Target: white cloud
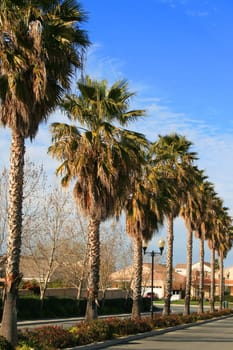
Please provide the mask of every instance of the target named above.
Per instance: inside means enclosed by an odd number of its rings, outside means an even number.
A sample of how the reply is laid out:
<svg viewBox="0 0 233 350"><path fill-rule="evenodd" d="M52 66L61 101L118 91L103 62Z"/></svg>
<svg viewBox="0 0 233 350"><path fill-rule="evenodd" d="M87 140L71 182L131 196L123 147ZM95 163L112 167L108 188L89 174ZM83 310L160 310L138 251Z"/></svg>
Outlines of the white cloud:
<svg viewBox="0 0 233 350"><path fill-rule="evenodd" d="M116 58L115 58L108 56L103 56L101 55L101 51L102 45L99 43L95 44L94 44L92 48L88 50L87 55L87 63L85 69L86 73L92 76L92 78L99 79L108 79L108 80L110 84L113 82L124 78L122 71L125 64L125 63Z"/></svg>
<svg viewBox="0 0 233 350"><path fill-rule="evenodd" d="M188 16L197 17L205 17L209 16L210 13L208 11L192 10L187 10L186 13Z"/></svg>

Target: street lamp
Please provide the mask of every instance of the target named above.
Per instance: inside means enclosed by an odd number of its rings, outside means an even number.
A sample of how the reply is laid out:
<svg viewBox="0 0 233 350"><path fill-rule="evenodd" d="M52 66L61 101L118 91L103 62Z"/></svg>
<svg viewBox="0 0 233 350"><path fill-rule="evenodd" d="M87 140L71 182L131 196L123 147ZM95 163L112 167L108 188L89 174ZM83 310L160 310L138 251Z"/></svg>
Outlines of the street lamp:
<svg viewBox="0 0 233 350"><path fill-rule="evenodd" d="M154 275L154 257L157 255L162 255L165 246L165 242L164 239L161 238L158 243L159 252L156 252L153 250L150 252L145 251L147 250L148 242L143 239L142 244L142 248L145 256L145 254L146 254L150 255L152 259L151 276L151 317L153 320L153 293Z"/></svg>

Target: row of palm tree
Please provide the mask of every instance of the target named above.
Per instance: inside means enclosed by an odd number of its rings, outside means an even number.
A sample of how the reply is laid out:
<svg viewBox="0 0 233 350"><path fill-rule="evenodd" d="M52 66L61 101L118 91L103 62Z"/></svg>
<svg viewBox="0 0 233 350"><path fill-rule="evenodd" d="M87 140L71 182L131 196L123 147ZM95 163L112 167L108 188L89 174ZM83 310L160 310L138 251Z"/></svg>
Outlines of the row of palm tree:
<svg viewBox="0 0 233 350"><path fill-rule="evenodd" d="M140 317L142 270L142 239L150 240L166 219L168 227L167 236L167 282L165 299L164 314L169 314L173 275L173 221L178 216L184 219L187 232L187 270L184 313L189 315L192 275L192 256L193 232L200 239L201 269L204 265L204 240L214 241L220 255L223 251L227 253L231 246L231 219L222 202L214 191L214 186L207 180L207 176L194 163L197 159L197 154L191 150L192 143L183 136L176 134L163 136L159 135L158 141L151 143L143 135L115 125L116 121L121 126L143 115L144 110L128 110L129 98L134 95L128 91L127 81L118 81L108 89L106 81L96 81L87 76L78 82L76 94L68 94L60 105L70 120L75 121L78 125L55 123L51 126L52 142L48 152L54 157L62 162L56 173L63 176L62 184L66 186L71 180L75 180L74 193L77 204L85 216L89 217L89 230L88 235L89 257L88 300L86 314L86 319L91 320L97 317L97 305L100 257L99 253L100 249L99 230L101 222L112 216L118 217L124 212L126 219L126 231L132 238L134 254L134 270L132 318ZM200 285L199 311L203 312L203 276Z"/></svg>
<svg viewBox="0 0 233 350"><path fill-rule="evenodd" d="M192 258L193 232L199 238L200 244L200 263L201 269L199 304L199 312L203 312L204 288L204 239L210 243L215 242L215 247L212 251L217 250L220 258L224 252L224 258L231 248L232 236L232 218L229 216L227 208L223 207L223 203L214 190L214 185L209 182L203 171L198 169L194 162L197 158L196 154L190 151L191 143L181 136L175 134L159 138L159 140L156 144L157 148L157 160L159 165L166 166L162 170L162 174L165 172L167 179L166 188L171 187L168 200L171 205L166 215L168 228L167 233L167 285L165 298L164 315L170 314L170 304L173 268L172 263L174 234L173 233L173 219L178 215L183 218L187 232L187 245L186 249L187 253L187 269L184 314L190 314L190 300L192 277ZM214 309L214 296L211 297L211 309Z"/></svg>

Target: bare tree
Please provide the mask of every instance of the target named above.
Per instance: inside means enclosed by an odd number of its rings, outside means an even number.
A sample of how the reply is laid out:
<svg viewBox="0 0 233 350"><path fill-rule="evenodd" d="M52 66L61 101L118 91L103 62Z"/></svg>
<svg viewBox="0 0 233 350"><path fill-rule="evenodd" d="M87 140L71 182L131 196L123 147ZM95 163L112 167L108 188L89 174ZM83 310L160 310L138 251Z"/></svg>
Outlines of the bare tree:
<svg viewBox="0 0 233 350"><path fill-rule="evenodd" d="M55 278L63 282L63 285L70 286L77 288L77 299L79 300L81 296L81 290L86 288L87 254L87 239L88 225L84 218L81 216L73 202L73 196L68 190L64 191L55 185L49 185L42 165L36 165L27 157L25 167L24 195L23 210L24 214L23 219L22 256L26 256L30 258L40 287L40 297L43 305L44 297L49 281ZM130 265L132 261L132 249L131 244L120 221L111 220L101 226L101 258L100 287L104 292L110 284L109 279L109 275L116 270ZM0 249L4 255L5 249L5 238L7 235L8 179L9 175L7 169L3 169L0 181Z"/></svg>
<svg viewBox="0 0 233 350"><path fill-rule="evenodd" d="M58 259L59 263L60 277L67 286L71 286L77 289L76 297L79 301L81 297L81 292L84 287L86 287L87 271L87 257L88 259L87 250L87 224L86 220L82 218L78 212L75 212L69 228L67 232L67 236L68 240L61 245L58 250Z"/></svg>
<svg viewBox="0 0 233 350"><path fill-rule="evenodd" d="M73 204L70 200L71 194L62 190L59 186L51 189L51 192L47 192L43 203L39 201L40 205L40 216L36 216L36 220L28 222L28 226L24 229L24 246L25 252L33 258L34 263L37 267L39 277L40 291L40 297L43 302L48 283L59 266L59 251L61 251L61 246L68 245L69 239L69 231L72 224L74 225L73 216Z"/></svg>

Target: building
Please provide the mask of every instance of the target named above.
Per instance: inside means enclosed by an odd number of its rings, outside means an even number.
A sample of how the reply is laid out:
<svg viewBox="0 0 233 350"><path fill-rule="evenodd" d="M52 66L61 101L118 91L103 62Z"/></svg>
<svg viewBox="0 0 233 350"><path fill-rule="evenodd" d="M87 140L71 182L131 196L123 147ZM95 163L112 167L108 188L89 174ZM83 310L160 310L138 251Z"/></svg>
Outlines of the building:
<svg viewBox="0 0 233 350"><path fill-rule="evenodd" d="M115 272L110 275L111 287L116 288L128 289L132 289L133 285L132 286L133 280L133 265L126 268L119 270ZM155 264L153 274L153 290L155 294L159 299L163 298L165 294L166 278L166 266L162 264ZM142 280L142 295L145 295L146 293L151 291L152 272L151 268L153 264L147 263L143 263ZM174 271L173 274L173 295L175 295L177 299L183 296L185 288L185 277L179 274Z"/></svg>
<svg viewBox="0 0 233 350"><path fill-rule="evenodd" d="M110 275L111 287L115 288L133 290L133 265L117 271ZM175 267L173 273L172 300L183 298L185 294L186 272L186 264L179 263ZM162 264L155 264L153 274L153 291L158 298L160 299L164 297L167 277L166 272L166 266ZM191 298L197 298L199 294L200 272L200 263L198 261L192 265L192 275ZM151 291L152 272L150 263L143 263L142 282L142 296ZM210 263L206 262L204 264L204 297L208 300L210 296L211 278L211 267ZM233 295L233 266L224 270L224 284L225 294ZM219 271L216 272L215 280L216 296L219 292Z"/></svg>
<svg viewBox="0 0 233 350"><path fill-rule="evenodd" d="M197 262L192 265L192 278L191 297L196 298L197 298L199 294L200 272L200 262ZM232 267L226 268L224 270L224 294L227 295L232 295L233 297L233 265ZM210 263L206 262L204 264L204 297L208 300L210 296L211 280L211 267ZM180 274L184 276L186 276L186 264L177 264L175 267L175 271ZM219 272L217 269L215 272L215 294L218 295L219 293Z"/></svg>

